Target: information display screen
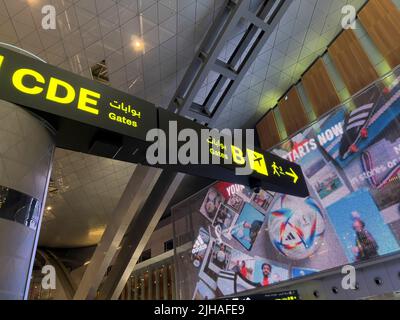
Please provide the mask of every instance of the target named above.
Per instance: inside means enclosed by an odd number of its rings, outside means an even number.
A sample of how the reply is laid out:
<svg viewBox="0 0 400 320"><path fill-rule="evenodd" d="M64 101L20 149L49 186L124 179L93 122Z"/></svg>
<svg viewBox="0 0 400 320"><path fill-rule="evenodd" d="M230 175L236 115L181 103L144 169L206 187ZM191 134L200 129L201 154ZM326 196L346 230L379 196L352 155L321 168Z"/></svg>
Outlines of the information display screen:
<svg viewBox="0 0 400 320"><path fill-rule="evenodd" d="M285 300L289 301L298 300L300 299L298 292L295 290L291 291L284 291L271 293L261 294L247 295L241 296L228 298L228 300L233 300L252 301L260 301L281 300Z"/></svg>

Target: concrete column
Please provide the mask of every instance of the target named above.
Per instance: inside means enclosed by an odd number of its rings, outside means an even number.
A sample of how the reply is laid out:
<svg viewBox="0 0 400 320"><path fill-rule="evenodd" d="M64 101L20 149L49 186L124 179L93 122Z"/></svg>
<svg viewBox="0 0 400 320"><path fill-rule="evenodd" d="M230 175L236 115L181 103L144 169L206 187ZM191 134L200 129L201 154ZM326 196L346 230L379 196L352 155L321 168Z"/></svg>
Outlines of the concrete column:
<svg viewBox="0 0 400 320"><path fill-rule="evenodd" d="M7 299L27 299L32 269L35 256L42 216L46 198L54 150L54 143L52 133L45 127L43 122L29 112L16 105L0 100L0 272L0 300Z"/></svg>
<svg viewBox="0 0 400 320"><path fill-rule="evenodd" d="M160 177L155 186L141 210L132 221L128 231L121 246L118 256L113 263L113 268L101 288L99 298L107 300L117 298L124 287L150 237L154 231L161 217L168 205L177 188L181 182L184 175L180 173L170 172L165 170Z"/></svg>
<svg viewBox="0 0 400 320"><path fill-rule="evenodd" d="M159 169L137 165L127 185L117 206L112 215L113 218L109 222L100 242L97 247L75 294L74 299L79 300L87 299L91 300L96 298L96 294L106 272L118 250L125 233L131 223L141 210L158 179L162 171ZM115 299L117 299L123 288L122 286ZM114 265L109 277L113 274L113 270L115 266ZM127 280L131 273L124 279Z"/></svg>

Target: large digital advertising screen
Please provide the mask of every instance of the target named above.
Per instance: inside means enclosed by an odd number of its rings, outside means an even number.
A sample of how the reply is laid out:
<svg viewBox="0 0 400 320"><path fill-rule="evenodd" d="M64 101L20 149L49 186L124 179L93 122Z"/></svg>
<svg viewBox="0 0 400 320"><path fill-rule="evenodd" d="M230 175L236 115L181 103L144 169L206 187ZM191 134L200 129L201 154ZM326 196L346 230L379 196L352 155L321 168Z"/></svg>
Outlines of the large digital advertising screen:
<svg viewBox="0 0 400 320"><path fill-rule="evenodd" d="M390 75L371 86L346 104L339 107L270 151L281 157L301 165L311 196L304 198L285 195L262 190L257 193L244 186L218 182L174 207L172 211L176 242L175 257L177 266L178 296L182 299L213 299L236 294L260 287L264 287L341 266L374 259L400 251L400 71L393 71Z"/></svg>

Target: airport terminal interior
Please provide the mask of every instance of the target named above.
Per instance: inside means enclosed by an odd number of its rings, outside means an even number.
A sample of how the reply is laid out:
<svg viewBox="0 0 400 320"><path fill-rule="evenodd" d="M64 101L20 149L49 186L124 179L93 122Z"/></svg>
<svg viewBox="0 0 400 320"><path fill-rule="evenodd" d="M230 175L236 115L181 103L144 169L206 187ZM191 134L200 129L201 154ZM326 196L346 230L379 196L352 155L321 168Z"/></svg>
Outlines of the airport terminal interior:
<svg viewBox="0 0 400 320"><path fill-rule="evenodd" d="M212 300L237 298L303 300L400 300L400 0L0 0L0 300ZM246 147L237 146L236 133L246 138ZM205 146L205 158L198 162L200 146ZM251 168L247 174L237 173L246 166ZM202 161L218 159L220 163Z"/></svg>

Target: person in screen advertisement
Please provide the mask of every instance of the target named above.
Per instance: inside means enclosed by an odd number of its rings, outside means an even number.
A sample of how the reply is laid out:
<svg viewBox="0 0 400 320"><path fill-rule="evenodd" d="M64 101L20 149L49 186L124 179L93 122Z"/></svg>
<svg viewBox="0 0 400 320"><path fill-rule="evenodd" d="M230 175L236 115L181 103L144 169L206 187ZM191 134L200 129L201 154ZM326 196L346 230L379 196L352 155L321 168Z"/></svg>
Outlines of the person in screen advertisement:
<svg viewBox="0 0 400 320"><path fill-rule="evenodd" d="M219 268L224 269L226 262L227 257L225 245L221 243L219 246L219 251L217 246L216 250L213 255L214 255L213 260L214 262Z"/></svg>
<svg viewBox="0 0 400 320"><path fill-rule="evenodd" d="M378 256L378 245L376 241L366 228L365 222L361 219L360 214L355 210L352 214L353 218L353 222L352 226L356 234L356 246L352 248L356 258L356 261L364 261Z"/></svg>
<svg viewBox="0 0 400 320"><path fill-rule="evenodd" d="M262 269L263 279L261 285L264 287L269 286L271 282L270 283L270 278L272 270L272 266L270 264L266 263L263 263L261 269Z"/></svg>
<svg viewBox="0 0 400 320"><path fill-rule="evenodd" d="M241 265L240 261L236 261L236 264L232 267L232 271L236 273L240 273L241 271Z"/></svg>
<svg viewBox="0 0 400 320"><path fill-rule="evenodd" d="M246 262L244 261L242 261L240 270L240 274L245 278L247 279L248 277L248 270L246 264Z"/></svg>
<svg viewBox="0 0 400 320"><path fill-rule="evenodd" d="M245 221L234 228L234 231L236 235L239 239L241 239L245 240L249 242L251 247L253 245L261 228L262 224L262 221L256 220L251 223ZM249 230L249 236L247 237L244 232L245 228Z"/></svg>

